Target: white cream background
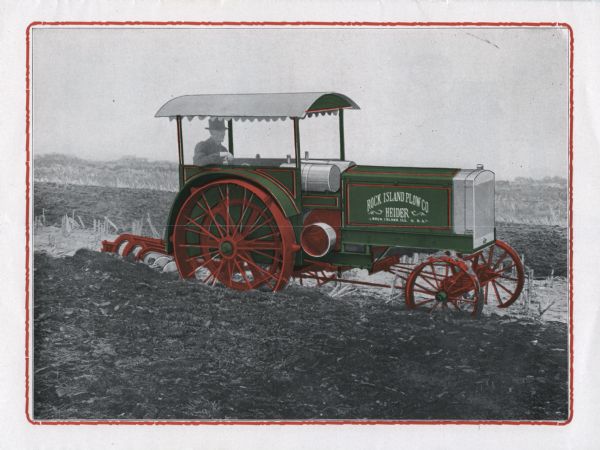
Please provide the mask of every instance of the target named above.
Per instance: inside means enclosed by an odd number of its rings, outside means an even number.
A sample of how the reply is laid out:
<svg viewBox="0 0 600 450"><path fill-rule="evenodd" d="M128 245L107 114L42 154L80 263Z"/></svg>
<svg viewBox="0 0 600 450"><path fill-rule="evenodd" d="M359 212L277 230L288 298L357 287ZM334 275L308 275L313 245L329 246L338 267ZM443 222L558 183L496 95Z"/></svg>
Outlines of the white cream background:
<svg viewBox="0 0 600 450"><path fill-rule="evenodd" d="M3 238L0 242L0 254L5 255L2 276L3 294L0 298L0 360L0 447L5 448L48 449L165 448L326 448L330 449L389 448L459 448L463 449L502 448L594 449L598 447L600 393L597 381L600 363L597 350L600 346L597 259L597 238L600 213L598 209L600 128L600 4L592 2L447 2L409 3L398 5L387 2L330 2L326 3L296 2L283 5L270 2L203 2L198 5L180 1L164 2L45 2L8 2L0 2L0 71L2 79L0 86L0 165L2 177L0 228ZM575 33L575 55L574 234L575 412L572 423L566 426L398 426L174 426L35 426L28 423L25 414L24 308L25 224L25 28L33 20L223 20L267 20L478 21L557 21L570 23Z"/></svg>

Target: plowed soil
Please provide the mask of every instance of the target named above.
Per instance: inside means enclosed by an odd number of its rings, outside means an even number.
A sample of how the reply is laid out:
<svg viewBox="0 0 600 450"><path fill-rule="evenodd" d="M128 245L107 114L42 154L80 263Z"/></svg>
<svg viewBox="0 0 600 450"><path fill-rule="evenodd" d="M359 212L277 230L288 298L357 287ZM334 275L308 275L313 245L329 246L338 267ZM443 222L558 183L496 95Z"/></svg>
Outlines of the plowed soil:
<svg viewBox="0 0 600 450"><path fill-rule="evenodd" d="M178 279L176 274L163 273L113 255L81 250L71 257L54 258L40 252L34 255L34 415L36 419L374 419L565 420L568 415L568 374L567 325L556 322L537 322L494 316L473 320L467 317L406 311L401 301L389 302L375 294L334 299L314 289L292 286L277 294L256 291L242 294L226 289Z"/></svg>

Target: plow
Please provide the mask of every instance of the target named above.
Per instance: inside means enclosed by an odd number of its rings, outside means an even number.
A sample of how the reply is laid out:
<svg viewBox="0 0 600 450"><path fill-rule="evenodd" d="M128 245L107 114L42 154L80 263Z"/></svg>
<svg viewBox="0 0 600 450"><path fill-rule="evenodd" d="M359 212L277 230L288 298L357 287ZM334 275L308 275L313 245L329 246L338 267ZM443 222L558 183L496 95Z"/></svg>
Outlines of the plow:
<svg viewBox="0 0 600 450"><path fill-rule="evenodd" d="M402 293L407 307L432 312L446 310L478 317L485 305L506 308L515 302L524 288L524 267L517 253L508 243L496 239L494 202L495 174L479 165L474 169L425 168L358 165L345 157L344 111L360 109L353 100L341 93L319 93L195 95L174 98L161 107L155 116L173 119L177 125L180 189L172 205L163 240L124 233L114 241L103 241L102 250L160 266L171 263L183 279L194 279L240 291L256 289L281 290L293 279L300 283L353 285L379 289L389 288ZM234 149L233 122L248 121L291 121L294 140L293 151L284 158L240 157ZM339 129L339 159L310 158L308 152L302 155L300 145L300 122L318 116L337 116ZM209 120L210 139L197 147L225 148L206 163L194 157L194 164L185 164L182 118ZM347 277L353 269L365 269L369 274L386 273L392 281L388 283ZM226 129L228 149L221 145Z"/></svg>
<svg viewBox="0 0 600 450"><path fill-rule="evenodd" d="M344 277L353 267L336 267L332 265L315 263L293 272L290 278L302 286L308 280L318 287L333 283L343 286L354 286L370 288L388 289L402 298L409 309L422 309L431 313L441 309L450 309L458 313L465 313L477 318L485 305L506 308L515 302L523 289L524 279L524 268L515 251L503 241L496 241L495 246L467 257L445 254L427 256L423 259L416 254L409 257L396 255L385 257L375 263L370 275L380 272L388 273L393 279L391 284ZM115 253L161 269L174 260L174 255L164 253L164 240L122 233L115 241L102 241L102 251ZM230 281L219 272L214 273L204 269L207 265L205 260L197 260L193 277L204 283L214 285L218 283L234 289L246 290L238 284L243 280L247 289L256 288L250 281L258 271L242 261L239 271L230 273ZM331 296L340 296L348 290L340 287L331 292ZM263 266L262 270L268 271L269 266Z"/></svg>

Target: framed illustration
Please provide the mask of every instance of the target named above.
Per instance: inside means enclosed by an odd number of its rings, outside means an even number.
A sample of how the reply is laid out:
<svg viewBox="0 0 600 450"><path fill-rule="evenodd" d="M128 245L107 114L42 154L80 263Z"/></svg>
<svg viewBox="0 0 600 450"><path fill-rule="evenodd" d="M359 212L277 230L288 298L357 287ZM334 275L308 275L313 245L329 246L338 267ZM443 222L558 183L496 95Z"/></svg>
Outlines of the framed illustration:
<svg viewBox="0 0 600 450"><path fill-rule="evenodd" d="M573 133L573 29L565 22L163 22L33 22L27 28L27 213L27 415L32 424L126 424L207 425L214 424L567 425L573 413L572 183Z"/></svg>

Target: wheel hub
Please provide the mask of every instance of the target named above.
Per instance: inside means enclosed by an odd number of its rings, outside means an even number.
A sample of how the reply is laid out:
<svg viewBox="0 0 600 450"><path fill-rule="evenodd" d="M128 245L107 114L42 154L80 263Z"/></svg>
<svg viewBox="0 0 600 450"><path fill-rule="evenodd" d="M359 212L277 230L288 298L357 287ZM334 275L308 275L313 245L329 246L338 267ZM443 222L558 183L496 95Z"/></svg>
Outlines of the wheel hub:
<svg viewBox="0 0 600 450"><path fill-rule="evenodd" d="M448 297L446 292L442 291L438 292L437 292L435 296L436 301L440 302L444 302L447 301Z"/></svg>
<svg viewBox="0 0 600 450"><path fill-rule="evenodd" d="M234 247L231 241L225 241L220 244L220 252L225 256L229 256L233 255L234 251Z"/></svg>

